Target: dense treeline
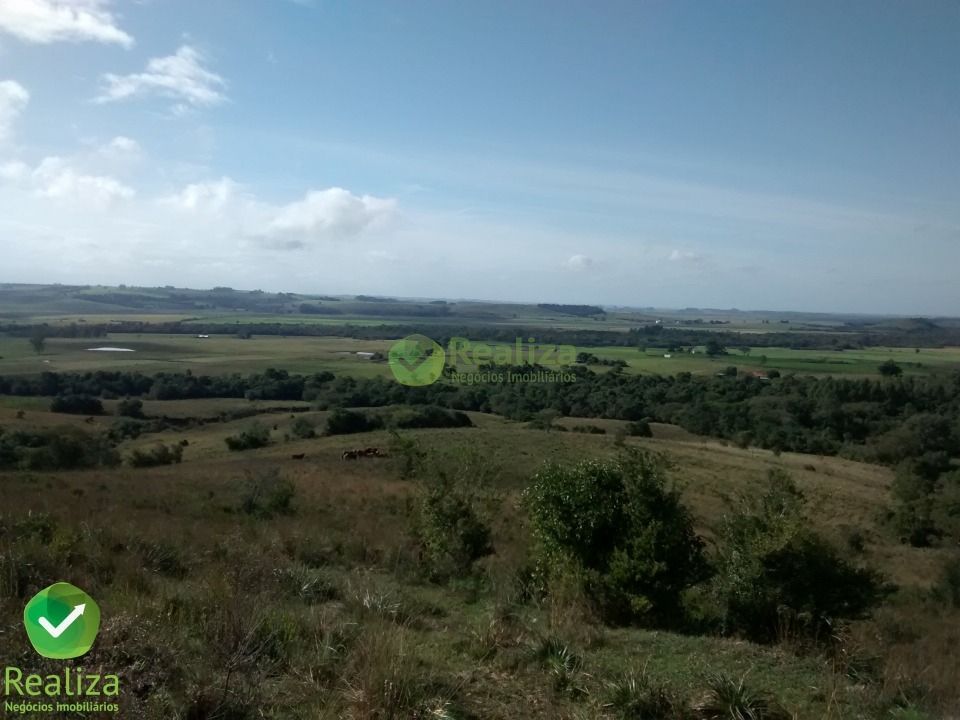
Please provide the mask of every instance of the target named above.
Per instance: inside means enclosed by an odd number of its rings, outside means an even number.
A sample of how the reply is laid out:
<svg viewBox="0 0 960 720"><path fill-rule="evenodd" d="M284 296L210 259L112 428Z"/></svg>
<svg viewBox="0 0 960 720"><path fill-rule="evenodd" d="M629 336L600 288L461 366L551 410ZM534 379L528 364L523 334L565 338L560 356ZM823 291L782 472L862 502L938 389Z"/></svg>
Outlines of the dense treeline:
<svg viewBox="0 0 960 720"><path fill-rule="evenodd" d="M768 379L730 374L700 378L684 372L676 376L628 375L617 369L599 375L580 365L570 367L574 382L457 384L442 382L423 387L408 387L384 378L337 377L328 372L305 376L274 369L246 376L197 376L190 373L160 373L151 377L133 372L106 371L60 374L48 372L36 377L0 378L0 395L53 396L52 410L93 415L102 412L99 397L145 397L162 400L212 397L315 402L320 409L414 405L493 413L519 420L534 420L545 411L567 416L673 423L697 434L724 438L744 447L753 445L775 450L830 455L886 464L897 469L893 521L903 539L919 546L960 539L960 475L954 459L960 457L960 372L938 377L884 377L873 379L821 378L790 376ZM506 375L548 369L520 366L487 369Z"/></svg>
<svg viewBox="0 0 960 720"><path fill-rule="evenodd" d="M698 377L683 372L675 376L630 375L619 372L595 373L579 365L570 369L576 382L456 385L444 382L414 389L383 378L336 377L328 372L299 376L277 369L249 375L200 376L189 373L159 373L150 377L136 372L102 371L79 373L44 373L35 377L0 377L0 394L35 396L147 397L161 400L211 397L315 401L322 407L354 407L410 404L489 412L527 421L541 410L551 409L565 416L639 420L647 418L679 425L695 433L778 450L825 454L844 453L892 465L912 457L940 451L954 458L960 451L960 372L941 377L906 377L858 379L787 376L766 381L752 376ZM499 369L518 373L534 369L524 366Z"/></svg>
<svg viewBox="0 0 960 720"><path fill-rule="evenodd" d="M76 373L60 373L46 372L34 377L0 377L0 394L23 396L54 396L58 398L89 397L101 396L106 398L129 397L145 397L161 400L211 398L244 398L252 400L291 400L312 399L320 386L334 378L330 372L323 372L308 376L292 375L286 371L270 369L262 373L247 375L203 376L190 373L160 373L150 376L135 372L103 371ZM90 414L102 413L102 408L85 408L77 410L54 410ZM72 407L73 403L58 402L58 406Z"/></svg>
<svg viewBox="0 0 960 720"><path fill-rule="evenodd" d="M703 346L711 342L724 347L783 347L813 350L839 350L869 347L936 347L960 344L960 329L941 327L931 323L903 328L855 329L833 333L778 332L762 333L743 333L732 331L715 331L655 324L625 331L560 329L486 325L432 324L424 323L408 324L358 325L349 323L336 325L276 323L164 322L121 321L105 325L82 324L56 325L0 325L0 332L13 336L29 338L39 333L47 337L100 337L108 333L143 334L211 334L278 336L345 337L361 339L391 340L414 334L423 334L446 346L452 337L465 337L475 341L515 343L516 338L535 338L538 343L586 347L609 346L632 347L664 347ZM360 313L427 317L448 315L448 307L421 305L396 307L380 306L377 311L361 309ZM335 309L310 304L302 313L333 314Z"/></svg>

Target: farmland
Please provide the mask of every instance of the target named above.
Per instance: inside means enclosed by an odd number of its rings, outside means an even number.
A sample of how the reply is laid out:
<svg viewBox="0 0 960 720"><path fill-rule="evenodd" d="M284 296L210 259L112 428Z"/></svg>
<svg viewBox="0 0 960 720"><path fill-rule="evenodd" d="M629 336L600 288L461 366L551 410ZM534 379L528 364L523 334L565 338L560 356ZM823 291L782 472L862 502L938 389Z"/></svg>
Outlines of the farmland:
<svg viewBox="0 0 960 720"><path fill-rule="evenodd" d="M955 382L960 363L953 322L710 311L603 310L582 306L524 305L160 289L16 287L0 298L0 489L17 503L0 508L0 626L12 629L0 653L7 664L36 664L17 624L23 601L52 578L74 582L95 596L107 620L87 664L121 672L121 716L152 718L635 718L636 704L660 697L660 717L687 717L729 682L746 684L776 718L933 718L957 706L957 612L951 581L959 530L951 513L957 462ZM876 572L866 612L838 608L826 626L800 606L763 636L726 623L720 571L692 581L659 620L642 612L614 622L580 575L557 571L547 582L529 492L548 472L619 472L639 454L664 469L711 566L724 562L731 518L783 480L804 498L803 538L840 568L837 583ZM418 329L473 342L455 369L475 370L493 358L505 368L531 361L577 374L569 385L459 385L448 375L426 389L398 385L386 359L393 342ZM467 560L447 549L439 566L434 549L468 534L473 522L486 540ZM430 507L456 517L425 529Z"/></svg>
<svg viewBox="0 0 960 720"><path fill-rule="evenodd" d="M222 440L250 420L229 421L127 441L118 447L122 455L159 442L187 441L182 463L174 467L0 474L6 495L19 498L16 514L3 513L5 562L19 563L13 581L5 580L4 623L13 625L17 597L47 572L79 584L96 596L110 621L89 663L124 666L123 679L133 688L159 682L164 692L126 693L123 713L159 718L226 697L270 717L335 716L388 702L376 694L385 681L456 717L571 717L577 712L603 717L613 684L626 673L645 671L681 693L695 693L718 667L774 695L799 718L869 717L879 702L856 680L810 652L791 653L728 639L605 626L583 615L585 609L571 601L528 604L519 594L513 580L527 561L528 542L518 494L546 457L561 462L617 456L614 421L603 436L533 430L495 416L473 415L473 429L413 431L410 435L426 452L447 454L469 444L492 468L499 509L493 523L495 554L484 563L482 586L439 585L418 579L407 514L418 485L400 477L392 459L344 463L339 454L358 443L387 447L391 436L380 431L357 437L290 438L292 415L262 407L258 419L272 429L268 448L230 454ZM673 464L700 533L713 538L730 495L760 486L769 468L787 469L817 507L817 527L840 545L856 530L863 536L859 559L881 566L901 588L902 604L851 630L847 648L851 664L882 654L873 679L892 698L928 655L948 646L958 625L916 603L937 580L946 551L913 549L893 542L875 522L885 505L891 474L883 468L841 460L734 448L657 425L651 439L628 439L627 445L663 454ZM248 480L273 471L292 482L291 509L273 516L237 514ZM580 691L567 692L536 658L537 647L554 637L581 658L570 679ZM228 686L223 667L251 632L272 636L270 655L251 654ZM931 622L943 622L946 633L935 642L905 637L878 647L886 623L907 623L918 634ZM231 405L203 400L148 404L149 413L204 416ZM954 701L955 655L937 656L937 676L927 679L942 702ZM80 420L31 409L19 422L55 426ZM16 634L4 649L5 660L27 660L26 641ZM296 415L323 427L324 411ZM0 409L2 424L17 424L12 408ZM147 632L133 633L134 621Z"/></svg>

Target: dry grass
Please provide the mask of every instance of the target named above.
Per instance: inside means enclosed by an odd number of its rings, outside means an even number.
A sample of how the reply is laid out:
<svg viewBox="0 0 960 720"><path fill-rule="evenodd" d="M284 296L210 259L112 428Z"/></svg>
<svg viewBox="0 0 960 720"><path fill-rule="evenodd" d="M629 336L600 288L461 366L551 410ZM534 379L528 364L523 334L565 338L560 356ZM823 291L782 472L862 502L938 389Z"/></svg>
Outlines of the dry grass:
<svg viewBox="0 0 960 720"><path fill-rule="evenodd" d="M908 597L855 629L857 657L839 672L825 659L716 638L600 627L576 592L558 592L542 607L526 601L515 577L526 562L527 531L515 499L529 476L545 459L560 461L615 454L614 437L530 430L496 417L473 414L477 428L413 432L424 447L438 452L467 444L504 469L494 482L505 498L494 524L495 556L484 561L478 585L437 587L419 581L416 552L409 541L407 507L412 484L398 479L390 459L340 460L342 450L362 446L388 447L389 436L382 432L283 442L288 412L260 416L271 427L274 444L261 450L231 454L222 441L249 420L201 426L126 443L122 453L142 442L189 440L181 466L56 473L0 473L4 503L0 513L0 662L36 668L37 660L16 628L25 598L56 579L76 582L99 600L106 621L96 649L84 662L123 670L123 717L197 717L509 718L604 717L608 683L642 661L650 672L688 695L704 688L704 678L719 669L737 677L750 673L750 685L773 693L801 718L872 716L864 698L956 703L955 614ZM705 533L725 509L723 496L748 489L773 466L785 466L820 504L817 516L823 530L841 539L847 527L866 528L865 558L917 593L932 582L943 554L895 545L875 523L886 503L887 470L842 460L738 449L657 428L653 439L628 439L628 443L667 454ZM295 485L294 514L259 519L240 512L243 477L275 468ZM574 649L581 661L574 669L530 661L530 646L551 637ZM83 419L34 411L22 423L79 422ZM15 424L11 408L1 408L0 423ZM852 665L868 667L868 679L848 672Z"/></svg>

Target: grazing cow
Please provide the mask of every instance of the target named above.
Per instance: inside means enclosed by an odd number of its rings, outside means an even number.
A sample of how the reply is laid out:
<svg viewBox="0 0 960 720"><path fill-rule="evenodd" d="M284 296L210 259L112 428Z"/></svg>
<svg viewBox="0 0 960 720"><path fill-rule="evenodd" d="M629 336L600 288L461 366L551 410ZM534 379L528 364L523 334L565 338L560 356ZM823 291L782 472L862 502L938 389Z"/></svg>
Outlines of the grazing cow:
<svg viewBox="0 0 960 720"><path fill-rule="evenodd" d="M95 420L93 417L88 417L83 421L87 424L94 424Z"/></svg>
<svg viewBox="0 0 960 720"><path fill-rule="evenodd" d="M300 454L295 454L291 455L291 459L296 460L300 460L304 459L305 455L305 453L298 453Z"/></svg>
<svg viewBox="0 0 960 720"><path fill-rule="evenodd" d="M349 450L343 452L341 456L341 460L357 460L360 456L358 451Z"/></svg>

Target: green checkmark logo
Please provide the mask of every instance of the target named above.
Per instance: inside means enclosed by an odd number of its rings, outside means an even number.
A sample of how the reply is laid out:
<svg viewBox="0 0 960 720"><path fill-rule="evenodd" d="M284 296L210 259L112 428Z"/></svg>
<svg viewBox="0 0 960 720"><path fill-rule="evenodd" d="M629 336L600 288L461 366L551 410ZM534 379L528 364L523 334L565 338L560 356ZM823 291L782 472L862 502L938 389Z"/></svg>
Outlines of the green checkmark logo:
<svg viewBox="0 0 960 720"><path fill-rule="evenodd" d="M100 619L100 608L87 593L69 583L59 582L39 592L29 601L24 610L24 624L29 639L35 650L44 657L55 659L71 659L86 654L91 648L99 631Z"/></svg>
<svg viewBox="0 0 960 720"><path fill-rule="evenodd" d="M389 351L389 365L397 381L407 386L422 386L432 384L440 378L446 361L444 349L437 343L424 335L415 334L406 337L393 344Z"/></svg>

